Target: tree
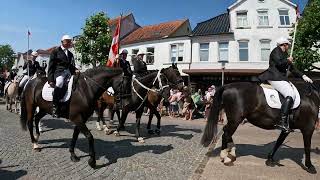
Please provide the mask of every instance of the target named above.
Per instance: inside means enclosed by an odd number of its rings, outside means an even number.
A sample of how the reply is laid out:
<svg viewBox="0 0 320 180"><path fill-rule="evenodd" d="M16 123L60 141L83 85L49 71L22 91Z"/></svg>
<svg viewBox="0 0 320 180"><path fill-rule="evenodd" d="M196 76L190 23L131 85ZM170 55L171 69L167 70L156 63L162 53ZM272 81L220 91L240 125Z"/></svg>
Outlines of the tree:
<svg viewBox="0 0 320 180"><path fill-rule="evenodd" d="M320 16L320 0L309 0L309 1L303 12L303 18L299 21L296 34L296 38L294 50L293 54L295 61L296 66L303 71L310 71L316 68L313 64L320 61L320 20L319 22ZM291 35L293 38L293 33Z"/></svg>
<svg viewBox="0 0 320 180"><path fill-rule="evenodd" d="M11 46L7 44L8 45L0 45L0 69L10 69L14 63L15 57L14 59L14 54L15 54Z"/></svg>
<svg viewBox="0 0 320 180"><path fill-rule="evenodd" d="M109 19L103 11L92 16L86 20L85 26L86 27L82 28L83 32L79 37L75 44L75 48L77 52L81 53L80 62L87 65L92 64L94 68L99 64L105 64L109 53L109 49L111 42L111 32L108 23Z"/></svg>

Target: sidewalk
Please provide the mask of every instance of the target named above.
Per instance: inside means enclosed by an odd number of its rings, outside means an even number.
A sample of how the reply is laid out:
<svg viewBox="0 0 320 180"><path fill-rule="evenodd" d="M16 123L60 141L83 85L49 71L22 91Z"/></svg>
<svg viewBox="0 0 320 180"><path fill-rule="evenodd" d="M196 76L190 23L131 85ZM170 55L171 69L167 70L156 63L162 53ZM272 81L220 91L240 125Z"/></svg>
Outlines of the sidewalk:
<svg viewBox="0 0 320 180"><path fill-rule="evenodd" d="M280 160L281 167L270 167L266 166L265 163L267 155L272 148L280 132L275 130L271 131L262 130L248 123L244 125L240 125L233 138L237 148L237 159L234 163L234 166L228 167L223 165L220 161L219 152L220 154L221 138L219 140L215 149L212 154L213 154L206 165L200 179L207 180L219 179L220 180L242 179L246 180L253 179L263 179L267 180L274 179L286 179L290 180L301 179L307 180L312 179L320 179L320 132L315 130L312 141L312 148L311 159L319 174L311 175L301 168L301 159L304 165L304 154L302 133L297 131L289 135L284 144L278 151L275 156L275 160Z"/></svg>

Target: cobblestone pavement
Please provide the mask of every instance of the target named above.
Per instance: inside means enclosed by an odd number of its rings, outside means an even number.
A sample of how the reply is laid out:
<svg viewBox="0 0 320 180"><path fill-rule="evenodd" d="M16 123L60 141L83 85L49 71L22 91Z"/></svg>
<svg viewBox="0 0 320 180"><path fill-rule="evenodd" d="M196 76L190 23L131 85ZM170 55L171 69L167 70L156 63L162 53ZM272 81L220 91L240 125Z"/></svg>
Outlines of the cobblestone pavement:
<svg viewBox="0 0 320 180"><path fill-rule="evenodd" d="M252 180L258 179L265 180L296 180L300 179L307 180L320 180L320 131L315 131L312 140L311 160L318 172L318 174L310 174L303 169L304 165L304 154L302 134L298 131L290 134L285 141L283 146L278 151L275 155L275 160L279 160L279 166L269 167L265 165L267 154L271 151L280 132L275 130L271 131L263 130L248 123L239 127L233 137L237 150L237 159L232 167L225 166L221 163L219 155L221 144L221 137L217 145L204 169L200 179L205 180L210 180L214 179L225 180L235 179Z"/></svg>
<svg viewBox="0 0 320 180"><path fill-rule="evenodd" d="M73 124L69 122L59 119L52 119L48 116L43 121L46 131L40 137L40 144L43 148L41 152L33 152L29 133L21 130L19 119L18 115L6 111L4 105L0 105L0 179L58 179L149 179L188 179L193 173L202 160L207 150L199 144L201 136L202 130L205 124L204 120L187 121L164 118L162 122L162 133L160 137L154 136L148 136L145 129L146 117L143 117L142 132L146 139L146 144L139 144L134 137L134 115L130 115L129 120L126 126L128 132L123 132L119 138L112 135L107 136L103 132L95 130L95 121L91 121L86 123L93 134L95 141L97 164L101 164L105 166L95 170L89 167L87 163L88 159L88 144L83 135L80 135L76 146L76 154L81 157L80 162L76 163L71 162L68 150L69 143L71 139Z"/></svg>

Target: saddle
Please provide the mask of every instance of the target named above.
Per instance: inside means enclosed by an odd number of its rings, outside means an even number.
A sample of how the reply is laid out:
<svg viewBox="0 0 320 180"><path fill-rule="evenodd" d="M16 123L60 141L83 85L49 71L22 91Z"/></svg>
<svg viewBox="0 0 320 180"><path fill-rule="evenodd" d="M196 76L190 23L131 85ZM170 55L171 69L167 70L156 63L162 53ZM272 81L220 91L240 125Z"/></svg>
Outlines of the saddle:
<svg viewBox="0 0 320 180"><path fill-rule="evenodd" d="M275 109L281 109L281 107L282 103L285 98L269 84L263 84L265 83L261 84L260 85L260 86L263 90L268 106ZM294 97L294 103L291 109L295 109L298 108L301 102L300 95L296 87L290 82L292 88L293 88L295 96Z"/></svg>
<svg viewBox="0 0 320 180"><path fill-rule="evenodd" d="M53 98L53 94L54 88L51 87L47 81L43 87L42 92L42 98L47 101L52 102ZM66 81L67 85L66 90L64 97L59 101L61 102L66 102L70 99L72 91L73 82L74 76L71 76L71 78L67 80Z"/></svg>

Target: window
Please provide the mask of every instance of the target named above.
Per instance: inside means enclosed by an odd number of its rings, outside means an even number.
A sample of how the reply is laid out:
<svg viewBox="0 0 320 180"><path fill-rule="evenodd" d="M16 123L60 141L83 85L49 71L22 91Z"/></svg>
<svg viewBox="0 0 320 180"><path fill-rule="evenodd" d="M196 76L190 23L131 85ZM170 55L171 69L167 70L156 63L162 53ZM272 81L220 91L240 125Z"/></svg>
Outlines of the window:
<svg viewBox="0 0 320 180"><path fill-rule="evenodd" d="M132 55L131 59L134 60L136 60L138 51L140 50L138 49L132 49Z"/></svg>
<svg viewBox="0 0 320 180"><path fill-rule="evenodd" d="M149 64L154 64L154 48L152 47L148 48L147 48L146 63Z"/></svg>
<svg viewBox="0 0 320 180"><path fill-rule="evenodd" d="M220 42L219 45L219 61L228 61L228 47L229 43L227 42Z"/></svg>
<svg viewBox="0 0 320 180"><path fill-rule="evenodd" d="M248 42L246 41L242 41L240 42L239 43L239 60L242 61L248 61Z"/></svg>
<svg viewBox="0 0 320 180"><path fill-rule="evenodd" d="M42 62L42 67L47 67L47 62L48 61L44 60Z"/></svg>
<svg viewBox="0 0 320 180"><path fill-rule="evenodd" d="M237 15L237 26L240 27L248 27L248 25L247 12L238 12Z"/></svg>
<svg viewBox="0 0 320 180"><path fill-rule="evenodd" d="M264 0L258 0L259 3L264 3L266 1Z"/></svg>
<svg viewBox="0 0 320 180"><path fill-rule="evenodd" d="M261 60L264 61L268 61L270 54L270 42L272 41L268 40L260 40L261 52Z"/></svg>
<svg viewBox="0 0 320 180"><path fill-rule="evenodd" d="M209 59L209 43L203 43L201 44L200 45L200 53L199 51L200 57L200 61L208 61Z"/></svg>
<svg viewBox="0 0 320 180"><path fill-rule="evenodd" d="M259 26L269 26L268 13L268 11L258 11Z"/></svg>
<svg viewBox="0 0 320 180"><path fill-rule="evenodd" d="M171 47L171 62L175 63L176 62L178 61L179 62L183 61L184 45L185 44L172 44Z"/></svg>
<svg viewBox="0 0 320 180"><path fill-rule="evenodd" d="M290 25L289 15L288 14L288 10L279 10L280 24L283 25Z"/></svg>

